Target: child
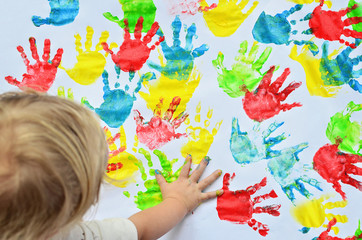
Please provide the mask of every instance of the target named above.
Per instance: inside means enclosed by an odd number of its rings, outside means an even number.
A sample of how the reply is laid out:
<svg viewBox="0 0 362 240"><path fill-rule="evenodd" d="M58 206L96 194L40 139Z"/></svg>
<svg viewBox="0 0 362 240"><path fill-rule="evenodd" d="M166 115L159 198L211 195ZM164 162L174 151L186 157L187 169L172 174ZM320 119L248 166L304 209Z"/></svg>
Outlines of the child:
<svg viewBox="0 0 362 240"><path fill-rule="evenodd" d="M17 91L0 95L0 239L19 239L23 240L32 239L103 239L107 240L118 239L157 239L167 232L202 202L222 194L222 190L204 193L203 190L217 179L222 174L219 169L206 178L198 182L208 162L208 157L204 159L190 176L191 156L187 157L178 179L172 183L167 183L159 171L156 171L156 177L161 189L163 201L158 205L135 214L128 219L117 218L100 221L81 222L82 217L91 206L97 202L100 186L105 173L108 157L108 148L103 130L93 112L71 101L53 96L45 95L33 92L23 93Z"/></svg>

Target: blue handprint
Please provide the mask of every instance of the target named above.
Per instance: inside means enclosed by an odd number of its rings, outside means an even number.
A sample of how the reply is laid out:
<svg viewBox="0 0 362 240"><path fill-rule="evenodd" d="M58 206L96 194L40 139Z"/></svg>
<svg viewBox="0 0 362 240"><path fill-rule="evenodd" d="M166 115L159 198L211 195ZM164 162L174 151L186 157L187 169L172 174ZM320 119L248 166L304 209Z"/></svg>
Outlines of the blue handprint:
<svg viewBox="0 0 362 240"><path fill-rule="evenodd" d="M48 0L50 5L51 9L49 17L45 18L43 18L39 16L33 16L32 19L34 25L38 27L45 24L50 25L59 26L64 25L70 23L74 21L79 12L79 0Z"/></svg>
<svg viewBox="0 0 362 240"><path fill-rule="evenodd" d="M322 54L322 58L320 64L320 70L323 81L325 85L339 86L344 84L348 84L352 89L362 94L362 84L355 80L362 75L362 69L355 71L353 70L354 66L358 65L362 60L362 54L354 58L349 57L350 54L354 49L350 47L346 47L335 59L328 59L328 52L329 42L325 41L322 46L323 53ZM356 39L355 44L357 46L361 43L362 39Z"/></svg>
<svg viewBox="0 0 362 240"><path fill-rule="evenodd" d="M267 44L272 43L279 45L288 45L291 43L298 45L302 45L306 44L309 45L309 48L313 54L318 54L318 48L313 42L301 40L302 41L294 40L290 39L291 35L297 35L297 30L292 31L291 25L295 25L297 21L293 20L289 22L287 19L290 15L302 9L303 5L297 4L289 10L286 10L281 13L279 13L274 16L268 15L263 11L258 18L253 28L252 33L255 40L259 42Z"/></svg>
<svg viewBox="0 0 362 240"><path fill-rule="evenodd" d="M298 154L308 146L308 144L304 143L288 148L280 150L276 150L270 149L275 145L286 139L284 133L275 137L270 137L271 134L280 127L284 123L273 123L264 131L260 135L260 125L259 123L254 127L252 132L241 132L237 119L233 117L232 126L232 131L230 141L230 149L235 161L240 164L244 165L263 160L268 160L268 169L273 176L275 180L280 186L290 200L294 203L295 197L293 191L294 189L298 191L307 198L311 196L311 193L305 188L304 183L306 183L320 190L319 183L317 180L310 178L307 175L298 173L302 171L294 165L300 160Z"/></svg>
<svg viewBox="0 0 362 240"><path fill-rule="evenodd" d="M175 19L172 23L173 35L173 44L171 47L167 45L166 41L161 42L162 50L167 61L165 65L160 65L150 61L147 62L150 67L160 72L165 76L171 79L184 80L188 79L193 68L194 63L194 59L201 56L208 50L208 46L205 44L203 44L199 47L193 49L192 41L196 34L196 27L193 23L187 30L185 47L183 48L179 45L181 44L180 37L180 33L182 25L180 18L177 15ZM157 33L159 36L164 37L163 32L159 29Z"/></svg>
<svg viewBox="0 0 362 240"><path fill-rule="evenodd" d="M125 90L117 89L111 90L109 84L108 76L108 72L104 71L102 75L104 84L103 91L104 93L103 98L104 102L100 106L99 108L94 108L86 99L82 98L82 103L91 109L95 111L104 122L110 127L114 128L118 128L123 125L124 121L128 118L132 109L134 101L136 100L135 93L138 93L141 88L142 81L148 81L154 79L155 75L152 73L147 73L143 75L139 80L135 89L132 94L132 95L126 92L130 89L128 85L125 86ZM120 86L116 82L116 87Z"/></svg>

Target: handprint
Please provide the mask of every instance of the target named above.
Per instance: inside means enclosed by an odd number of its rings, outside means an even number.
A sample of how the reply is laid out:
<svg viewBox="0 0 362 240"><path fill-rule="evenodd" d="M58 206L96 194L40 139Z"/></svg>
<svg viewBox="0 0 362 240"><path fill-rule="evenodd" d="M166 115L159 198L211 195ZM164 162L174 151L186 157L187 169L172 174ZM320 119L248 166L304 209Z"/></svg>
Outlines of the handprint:
<svg viewBox="0 0 362 240"><path fill-rule="evenodd" d="M85 48L85 52L82 48L81 41L81 37L79 34L75 35L75 43L77 54L77 62L72 69L66 69L61 66L58 68L64 69L70 78L76 82L82 85L89 85L94 83L100 77L104 70L106 63L106 58L99 51L103 49L101 43L106 42L109 36L108 31L103 31L99 40L99 43L96 45L95 50L91 50L94 31L92 27L88 26L86 30L87 32L86 36L86 40L84 44Z"/></svg>
<svg viewBox="0 0 362 240"><path fill-rule="evenodd" d="M136 99L135 94L140 90L142 82L153 78L154 76L151 74L146 74L141 77L140 78L135 89L132 94L127 93L130 86L126 85L125 90L118 89L112 90L110 89L108 77L108 72L104 71L102 75L104 84L103 91L104 92L103 97L104 102L100 106L99 108L95 108L84 98L82 102L92 110L94 110L99 116L109 127L116 128L121 127L130 114L133 104Z"/></svg>
<svg viewBox="0 0 362 240"><path fill-rule="evenodd" d="M216 7L218 5L215 3L208 7L200 7L200 4L201 0L180 0L178 1L168 0L169 6L169 10L171 15L177 15L181 14L194 15L198 13L200 11L207 11L212 9Z"/></svg>
<svg viewBox="0 0 362 240"><path fill-rule="evenodd" d="M113 60L116 65L117 73L120 70L130 73L130 78L131 80L134 76L135 71L140 70L149 57L150 52L158 45L164 40L164 37L159 37L159 40L150 47L146 45L151 42L152 38L156 33L159 27L158 23L156 22L153 23L151 28L141 40L142 34L141 32L143 27L143 17L140 17L137 22L135 29L134 35L135 39L131 39L130 33L129 31L128 20L124 18L125 28L124 40L117 53L115 53L109 48L108 44L104 42L102 43L103 49L107 52L111 54Z"/></svg>
<svg viewBox="0 0 362 240"><path fill-rule="evenodd" d="M162 110L163 101L161 98L159 104L154 111L154 115L148 123L144 123L144 119L138 110L135 110L135 114L134 118L136 122L137 126L136 130L138 138L142 144L143 143L151 150L162 147L164 145L174 139L177 139L187 134L177 133L175 131L185 120L188 116L188 114L182 113L172 119L175 112L182 99L178 97L174 97L167 111L165 112L162 118Z"/></svg>
<svg viewBox="0 0 362 240"><path fill-rule="evenodd" d="M243 101L243 107L245 111L249 118L259 122L261 122L272 117L276 115L281 111L285 111L289 110L293 108L303 106L299 103L288 104L286 103L282 104L281 102L285 100L291 92L292 92L301 85L301 82L295 82L291 83L283 90L280 93L279 90L283 84L290 72L289 68L286 68L281 76L277 78L276 82L271 83L271 79L273 75L275 68L273 65L266 74L265 74L258 87L253 93L249 91L245 85L242 89L246 92Z"/></svg>
<svg viewBox="0 0 362 240"><path fill-rule="evenodd" d="M36 63L30 66L30 62L26 55L22 46L18 46L17 48L27 68L27 73L24 73L22 82L20 82L16 79L11 76L4 77L9 84L14 85L22 89L31 88L37 91L43 92L47 92L54 82L58 67L61 61L63 51L62 47L58 49L56 54L50 62L50 40L45 38L44 42L44 46L43 53L42 57L43 61L40 61L39 56L37 50L36 42L35 38L31 37L29 39L30 45L30 49L32 53L32 56Z"/></svg>
<svg viewBox="0 0 362 240"><path fill-rule="evenodd" d="M338 145L334 144L326 144L317 151L313 158L314 164L314 169L328 182L333 184L333 188L341 195L344 200L347 198L345 192L342 191L341 184L338 182L340 181L345 184L348 184L362 191L362 182L355 179L350 176L351 174L356 175L362 175L362 168L356 166L357 163L362 162L362 156L358 155L351 154L347 154L342 152L338 149Z"/></svg>
<svg viewBox="0 0 362 240"><path fill-rule="evenodd" d="M199 10L203 12L203 16L206 23L211 32L216 36L220 37L224 37L231 36L254 10L257 6L259 2L258 1L254 1L249 9L244 13L243 11L246 6L249 2L249 0L220 0L216 7L213 7L213 5L209 6L206 0L201 0Z"/></svg>
<svg viewBox="0 0 362 240"><path fill-rule="evenodd" d="M362 69L356 71L352 69L359 64L362 60L362 54L354 58L350 58L349 56L353 50L353 47L348 47L341 52L335 59L330 59L328 56L328 51L329 41L325 41L322 46L323 51L322 58L320 64L320 70L322 79L325 85L340 86L344 84L348 84L352 89L362 94L362 84L356 80L362 75ZM355 47L361 43L362 39L356 39Z"/></svg>
<svg viewBox="0 0 362 240"><path fill-rule="evenodd" d="M189 79L191 72L194 67L194 59L201 56L208 50L208 46L205 44L203 44L199 47L193 49L192 41L195 36L196 32L196 27L194 23L187 29L187 33L185 39L186 41L184 49L180 45L180 33L182 25L180 19L177 15L175 19L172 23L173 35L173 46L168 46L166 42L162 41L160 44L165 57L167 61L164 65L161 60L161 66L151 61L147 62L150 67L155 69L165 76L170 79L185 80ZM163 33L159 28L158 34L163 40L164 38Z"/></svg>
<svg viewBox="0 0 362 240"><path fill-rule="evenodd" d="M71 23L74 21L77 16L79 12L79 0L48 0L51 10L49 17L45 18L43 18L39 16L33 16L32 19L34 25L38 27L45 24L50 25L59 26Z"/></svg>
<svg viewBox="0 0 362 240"><path fill-rule="evenodd" d="M361 23L362 19L361 17L353 17L342 20L343 17L350 11L358 7L358 5L356 4L350 8L343 9L339 11L330 11L322 10L322 6L324 5L324 0L320 0L320 5L316 7L310 16L308 16L309 20L309 27L311 28L303 33L312 34L318 38L330 41L338 41L343 44L352 48L356 48L356 45L342 39L342 36L356 38L362 38L362 32L360 32L345 28L351 25Z"/></svg>
<svg viewBox="0 0 362 240"><path fill-rule="evenodd" d="M356 2L356 0L349 0L348 7L351 10L347 12L347 17L349 18L358 17L362 17L362 2ZM362 32L362 22L356 24L352 24L353 31L354 30L358 32Z"/></svg>
<svg viewBox="0 0 362 240"><path fill-rule="evenodd" d="M212 61L213 65L219 71L218 78L219 87L226 93L231 97L235 98L237 97L244 96L245 92L241 91L240 87L245 85L248 90L250 91L254 90L259 83L263 77L265 73L261 73L261 69L271 54L272 48L268 46L256 60L256 56L259 48L258 44L254 42L247 56L248 43L245 39L240 45L239 55L235 58L236 62L232 66L231 70L226 69L223 64L224 58L224 54L220 52L215 60Z"/></svg>
<svg viewBox="0 0 362 240"><path fill-rule="evenodd" d="M341 223L345 223L349 220L346 215L336 215L332 213L328 213L326 212L328 209L343 208L347 206L347 201L325 202L332 196L325 195L317 199L315 198L311 200L304 201L291 208L291 213L295 220L303 226L302 233L307 233L312 228L326 227L328 224L324 224L326 220L330 221L333 219ZM332 227L335 234L338 234L340 228L336 227Z"/></svg>
<svg viewBox="0 0 362 240"><path fill-rule="evenodd" d="M218 215L221 220L224 220L239 224L248 224L253 230L258 231L260 235L265 236L268 234L269 229L267 225L257 221L253 217L254 214L266 213L273 216L279 216L280 214L279 210L282 205L271 205L260 207L256 207L255 205L267 199L272 198L276 198L278 197L274 190L273 190L266 194L254 197L252 197L257 191L266 186L267 182L267 177L263 178L261 182L254 185L248 187L244 190L240 190L234 191L229 190L230 180L235 177L235 173L230 177L230 173L225 173L223 180L223 187L224 193L220 196L217 197L217 208Z"/></svg>
<svg viewBox="0 0 362 240"><path fill-rule="evenodd" d="M137 31L137 23L140 17L143 17L144 21L143 23L143 27L141 31L146 33L151 29L154 22L157 9L152 0L119 0L120 4L122 5L123 15L124 18L120 20L117 16L113 16L109 11L102 15L110 21L118 24L122 28L129 28L128 31L132 33ZM125 19L129 22L126 24Z"/></svg>
<svg viewBox="0 0 362 240"><path fill-rule="evenodd" d="M127 152L127 144L125 131L122 125L118 133L113 136L111 131L107 127L103 127L107 138L107 142L109 146L109 156L106 173L109 178L105 178L108 182L118 187L123 188L127 186L132 183L136 182L135 178L139 169L138 166L140 162L135 156ZM120 145L118 148L116 142L119 138Z"/></svg>
<svg viewBox="0 0 362 240"><path fill-rule="evenodd" d="M305 46L302 47L302 51L298 54L297 47L298 46L294 45L291 50L290 54L290 58L300 63L304 69L306 76L306 85L310 95L313 96L332 97L336 95L341 88L340 86L327 85L323 82L322 78L322 74L320 70L321 58L318 58L310 53L307 47ZM326 53L329 59L330 58L338 53L338 51L334 51L334 52L330 54Z"/></svg>
<svg viewBox="0 0 362 240"><path fill-rule="evenodd" d="M303 183L307 183L319 190L323 190L319 186L319 182L302 173L300 168L295 164L300 161L298 154L308 146L307 143L302 143L295 146L280 150L273 150L272 147L286 139L284 133L275 137L270 137L270 135L280 127L283 123L279 124L275 123L271 124L265 131L260 134L259 123L254 127L252 132L241 132L237 119L233 117L232 130L230 141L230 149L235 161L242 165L253 163L263 160L268 160L268 169L273 176L275 180L280 186L290 200L294 202L295 198L293 190L296 190L304 196L308 198L312 195L305 187Z"/></svg>
<svg viewBox="0 0 362 240"><path fill-rule="evenodd" d="M316 2L320 2L320 0L288 0L289 2L293 2L299 4L310 4ZM330 1L325 1L326 4L330 9L332 5L332 2Z"/></svg>
<svg viewBox="0 0 362 240"><path fill-rule="evenodd" d="M214 140L214 138L218 131L222 123L222 121L216 123L214 128L209 130L208 128L213 114L213 110L209 109L207 113L207 119L204 121L203 126L199 126L191 125L188 117L184 123L189 126L185 129L189 139L186 144L182 146L181 150L182 156L186 157L190 153L193 157L193 163L198 164L202 160L204 156L206 156ZM200 115L201 109L201 101L196 108L196 114L194 118L196 124L201 125L201 119Z"/></svg>
<svg viewBox="0 0 362 240"><path fill-rule="evenodd" d="M354 236L350 237L342 238L331 236L329 234L330 231L337 222L337 220L338 219L334 218L328 222L327 230L323 231L319 236L312 239L313 240L361 240L362 238L362 232L360 228L360 222L358 228L355 232Z"/></svg>
<svg viewBox="0 0 362 240"><path fill-rule="evenodd" d="M341 112L337 112L336 114L331 117L326 130L326 135L330 141L334 144L338 144L338 148L342 151L345 151L354 154L362 155L362 123L357 121L351 122L350 118L353 112L362 111L362 104L356 104L352 101L348 103L348 104L345 110Z"/></svg>

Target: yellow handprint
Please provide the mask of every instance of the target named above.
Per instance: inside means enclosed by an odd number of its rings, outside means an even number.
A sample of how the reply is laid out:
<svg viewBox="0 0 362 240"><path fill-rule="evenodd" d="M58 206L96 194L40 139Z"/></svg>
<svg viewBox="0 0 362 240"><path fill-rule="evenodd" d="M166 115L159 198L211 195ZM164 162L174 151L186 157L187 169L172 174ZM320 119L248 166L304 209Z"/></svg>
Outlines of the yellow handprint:
<svg viewBox="0 0 362 240"><path fill-rule="evenodd" d="M297 205L291 209L292 216L302 225L307 228L307 230L311 228L327 227L329 221L335 218L338 222L342 223L346 223L348 220L347 216L343 215L336 215L329 213L324 212L328 209L343 208L347 206L347 201L327 202L323 204L324 201L328 200L331 196L327 195L320 197L322 198L309 200ZM338 234L339 230L338 227L331 227L335 234ZM328 222L324 225L326 219L327 217Z"/></svg>
<svg viewBox="0 0 362 240"><path fill-rule="evenodd" d="M213 114L213 110L210 108L207 114L207 118L204 122L203 126L200 126L195 127L190 125L190 121L189 117L185 122L188 126L186 130L187 134L188 134L189 138L188 142L182 147L181 152L182 156L186 157L188 154L192 154L193 164L199 164L205 155L206 156L214 140L214 138L218 131L222 123L222 121L216 123L214 128L211 130L207 130L210 124L210 120ZM201 118L200 114L201 110L201 103L199 103L196 108L195 123L201 125Z"/></svg>
<svg viewBox="0 0 362 240"><path fill-rule="evenodd" d="M217 7L209 10L209 6L206 0L200 0L200 10L203 11L203 16L206 23L211 32L216 36L221 37L226 37L232 35L240 26L245 20L254 10L257 6L259 2L257 1L253 2L249 10L245 13L241 12L246 6L249 2L249 0L241 0L239 3L239 0L219 0Z"/></svg>
<svg viewBox="0 0 362 240"><path fill-rule="evenodd" d="M62 66L59 67L67 72L70 78L76 82L82 85L89 85L94 83L101 75L104 70L106 63L106 58L99 51L103 50L101 43L106 42L109 36L108 31L103 31L100 38L98 43L95 48L95 50L91 50L94 31L92 27L88 26L86 30L87 32L86 37L85 48L85 52L82 48L81 40L81 36L78 34L75 35L75 45L77 53L77 62L72 69L66 69ZM112 48L114 47L112 44Z"/></svg>
<svg viewBox="0 0 362 240"><path fill-rule="evenodd" d="M331 97L335 96L341 88L340 86L328 86L324 84L321 74L320 69L321 58L314 57L310 52L307 46L303 46L301 53L298 56L297 47L295 44L291 50L290 55L289 55L291 59L296 61L300 63L304 69L306 76L306 85L309 91L310 95L314 96ZM329 58L337 54L339 50L335 50L334 52L329 55L328 54Z"/></svg>
<svg viewBox="0 0 362 240"><path fill-rule="evenodd" d="M135 178L137 174L138 169L139 161L135 156L125 151L127 148L125 131L122 125L119 131L114 137L110 130L106 127L104 128L107 139L109 146L109 156L106 174L108 176L106 179L107 181L115 186L122 188L126 187L131 183L136 182ZM118 138L120 142L120 147L118 148L115 142Z"/></svg>

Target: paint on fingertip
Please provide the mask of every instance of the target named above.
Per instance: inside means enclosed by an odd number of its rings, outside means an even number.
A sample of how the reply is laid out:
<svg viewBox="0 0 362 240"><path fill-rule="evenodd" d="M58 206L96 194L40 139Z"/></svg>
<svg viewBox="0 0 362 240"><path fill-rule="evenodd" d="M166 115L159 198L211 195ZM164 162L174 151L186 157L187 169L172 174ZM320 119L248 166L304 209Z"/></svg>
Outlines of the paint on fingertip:
<svg viewBox="0 0 362 240"><path fill-rule="evenodd" d="M222 174L222 170L219 170L218 173L219 176L223 175Z"/></svg>
<svg viewBox="0 0 362 240"><path fill-rule="evenodd" d="M217 190L216 193L217 198L218 197L222 195L223 194L222 190Z"/></svg>
<svg viewBox="0 0 362 240"><path fill-rule="evenodd" d="M161 171L160 171L156 169L155 172L156 174L161 175L162 174Z"/></svg>
<svg viewBox="0 0 362 240"><path fill-rule="evenodd" d="M206 156L203 158L203 162L204 160L208 165L211 159L210 157Z"/></svg>

